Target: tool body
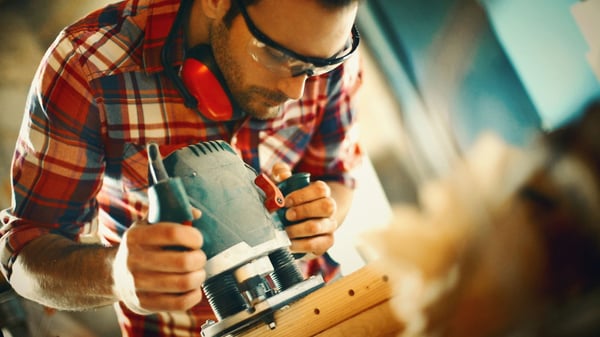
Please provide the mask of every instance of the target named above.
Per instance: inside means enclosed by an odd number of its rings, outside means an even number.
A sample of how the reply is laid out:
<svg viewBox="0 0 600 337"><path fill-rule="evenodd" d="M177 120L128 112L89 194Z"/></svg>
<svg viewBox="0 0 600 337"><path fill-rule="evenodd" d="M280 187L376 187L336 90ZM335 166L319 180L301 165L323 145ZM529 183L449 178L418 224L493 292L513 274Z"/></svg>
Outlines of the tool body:
<svg viewBox="0 0 600 337"><path fill-rule="evenodd" d="M277 184L277 186L280 190L285 197L292 192L299 189L306 187L310 184L310 174L305 172L300 172L292 175L286 179ZM287 208L280 208L277 212L285 227L298 223L289 221L285 217L285 211L287 211Z"/></svg>
<svg viewBox="0 0 600 337"><path fill-rule="evenodd" d="M149 222L170 221L189 223L202 232L204 240L202 249L207 257L206 269L207 278L203 286L204 293L218 321L208 321L202 327L202 336L209 337L232 335L257 322L265 322L273 329L276 325L273 318L274 312L324 285L323 279L319 276L304 279L289 248L291 244L277 210L283 208L283 195L279 188L264 175L260 175L251 167L244 163L226 141L209 141L190 145L175 151L163 159L156 144L149 144L148 153L151 185L148 191L149 203ZM203 213L199 219L192 219L191 207L199 209Z"/></svg>
<svg viewBox="0 0 600 337"><path fill-rule="evenodd" d="M299 172L292 175L286 179L277 184L277 186L280 190L285 197L292 192L299 189L306 187L310 184L310 173L303 172ZM293 225L301 221L297 221L293 222L286 219L285 213L288 209L284 207L277 210L277 213L282 222L285 227ZM302 258L307 254L301 253L294 253L293 256L296 260Z"/></svg>

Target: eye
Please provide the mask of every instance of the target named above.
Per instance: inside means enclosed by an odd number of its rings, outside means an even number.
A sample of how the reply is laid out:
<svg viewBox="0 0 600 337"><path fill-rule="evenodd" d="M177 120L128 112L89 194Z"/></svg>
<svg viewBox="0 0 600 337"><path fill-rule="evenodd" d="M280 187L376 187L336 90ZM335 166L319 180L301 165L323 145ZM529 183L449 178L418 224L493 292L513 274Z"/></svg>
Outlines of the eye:
<svg viewBox="0 0 600 337"><path fill-rule="evenodd" d="M266 46L267 47L263 48L264 52L263 54L268 58L270 62L283 63L285 63L289 61L289 56L284 53L283 52L273 48Z"/></svg>

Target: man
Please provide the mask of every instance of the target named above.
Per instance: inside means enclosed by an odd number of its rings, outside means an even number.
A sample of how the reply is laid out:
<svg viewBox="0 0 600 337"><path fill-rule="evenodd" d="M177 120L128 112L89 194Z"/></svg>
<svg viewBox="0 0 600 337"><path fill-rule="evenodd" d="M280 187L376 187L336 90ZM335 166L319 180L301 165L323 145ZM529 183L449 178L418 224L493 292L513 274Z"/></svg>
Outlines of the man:
<svg viewBox="0 0 600 337"><path fill-rule="evenodd" d="M160 145L163 152L202 141L220 139L228 141L249 165L280 180L294 171L310 172L314 180L309 186L286 196L287 220L301 222L288 228L292 251L323 255L333 243L333 234L348 210L355 182L350 172L361 157L353 128L356 118L351 99L361 80L354 55L359 37L353 27L359 1L231 0L131 0L109 5L65 29L47 52L35 76L13 162L13 206L2 213L1 269L18 294L51 307L67 310L82 310L118 302L117 311L124 336L199 336L200 324L212 316L201 291L206 257L201 249L204 238L196 228L173 223L146 224L148 173L145 145L152 140ZM233 102L241 108L229 113L213 115L204 110L193 79L182 88L178 73L188 51L199 45L209 45ZM99 233L104 245L83 243L88 234ZM182 246L190 249L183 251L164 250L163 246ZM197 105L188 103L190 94L195 97Z"/></svg>

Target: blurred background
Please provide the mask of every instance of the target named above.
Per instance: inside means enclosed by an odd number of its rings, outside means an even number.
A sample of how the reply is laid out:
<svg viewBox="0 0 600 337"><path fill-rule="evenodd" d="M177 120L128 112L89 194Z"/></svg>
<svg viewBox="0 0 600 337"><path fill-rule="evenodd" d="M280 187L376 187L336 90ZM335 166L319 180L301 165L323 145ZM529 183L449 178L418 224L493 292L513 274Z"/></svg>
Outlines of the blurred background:
<svg viewBox="0 0 600 337"><path fill-rule="evenodd" d="M418 185L447 171L454 157L470 147L481 132L492 131L514 146L525 146L540 131L552 130L576 118L586 102L600 93L600 0L577 1L573 0L366 0L359 11L358 26L362 36L362 52L365 69L364 84L358 105L361 121L361 136L369 159L362 170L363 180L359 187L355 207L340 232L333 254L341 263L347 275L365 263L353 247L356 236L369 228L384 226L390 221L392 208L398 204L416 202ZM0 208L10 206L9 163L21 120L27 92L34 72L46 49L63 27L91 10L113 1L105 0L69 1L0 0L0 184ZM25 301L25 306L37 336L118 336L111 308L85 313L52 312Z"/></svg>

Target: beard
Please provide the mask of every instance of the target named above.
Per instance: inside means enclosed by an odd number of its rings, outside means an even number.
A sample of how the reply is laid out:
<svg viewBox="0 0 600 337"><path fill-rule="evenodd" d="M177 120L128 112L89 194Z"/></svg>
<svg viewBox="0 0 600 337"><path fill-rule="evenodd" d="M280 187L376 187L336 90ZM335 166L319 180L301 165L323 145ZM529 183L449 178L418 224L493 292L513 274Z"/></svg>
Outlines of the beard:
<svg viewBox="0 0 600 337"><path fill-rule="evenodd" d="M224 77L232 97L241 109L253 118L264 120L274 118L280 114L283 104L289 99L286 95L279 91L270 90L270 89L256 85L245 85L244 73L239 63L235 61L230 52L233 48L229 47L229 35L230 31L223 22L217 22L210 29L209 36L215 60Z"/></svg>

